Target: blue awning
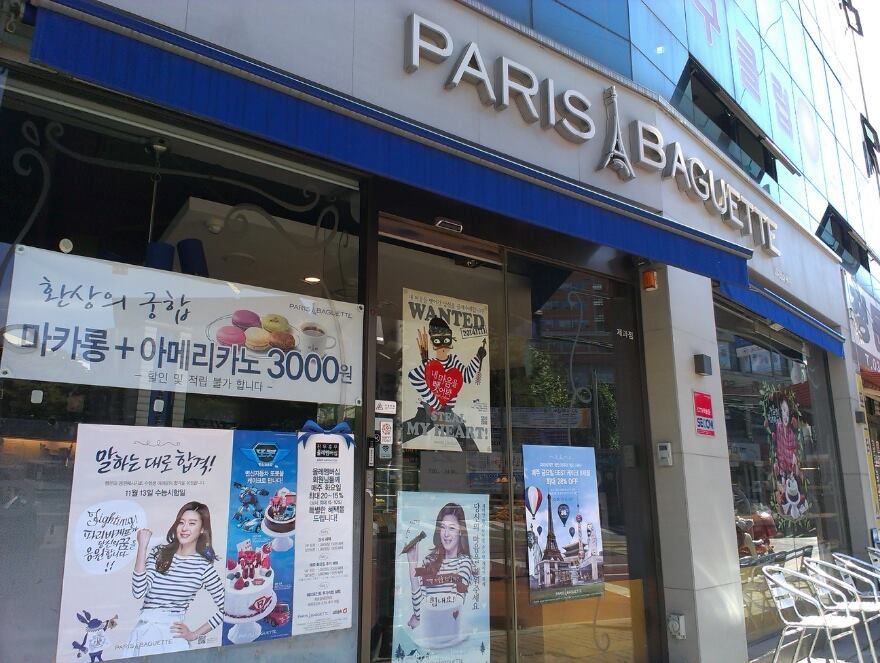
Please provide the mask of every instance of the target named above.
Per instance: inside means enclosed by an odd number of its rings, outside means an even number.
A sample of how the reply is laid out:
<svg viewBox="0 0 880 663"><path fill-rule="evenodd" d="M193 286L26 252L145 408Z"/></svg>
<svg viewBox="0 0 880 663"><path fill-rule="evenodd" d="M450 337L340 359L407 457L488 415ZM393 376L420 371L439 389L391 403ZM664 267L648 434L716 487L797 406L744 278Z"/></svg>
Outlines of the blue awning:
<svg viewBox="0 0 880 663"><path fill-rule="evenodd" d="M451 198L486 210L720 280L746 285L750 250L592 190L580 184L451 136L217 47L88 0L58 0L39 8L31 53L31 60L105 87L235 128L311 155Z"/></svg>
<svg viewBox="0 0 880 663"><path fill-rule="evenodd" d="M769 290L753 283L747 288L734 284L722 283L719 289L721 294L752 311L778 324L799 337L816 345L829 352L841 357L844 355L844 337L836 331Z"/></svg>

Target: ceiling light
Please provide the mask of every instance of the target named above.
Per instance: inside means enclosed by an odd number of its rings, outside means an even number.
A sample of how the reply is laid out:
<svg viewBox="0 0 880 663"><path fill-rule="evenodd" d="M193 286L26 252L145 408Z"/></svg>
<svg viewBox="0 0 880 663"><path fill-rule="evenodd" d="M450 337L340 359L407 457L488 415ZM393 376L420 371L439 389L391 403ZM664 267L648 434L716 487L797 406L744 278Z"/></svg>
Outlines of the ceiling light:
<svg viewBox="0 0 880 663"><path fill-rule="evenodd" d="M658 45L655 49L656 54L661 55L665 53L665 47L662 45Z"/></svg>
<svg viewBox="0 0 880 663"><path fill-rule="evenodd" d="M303 278L304 282L311 285L315 285L321 282L321 278L316 276L307 276Z"/></svg>

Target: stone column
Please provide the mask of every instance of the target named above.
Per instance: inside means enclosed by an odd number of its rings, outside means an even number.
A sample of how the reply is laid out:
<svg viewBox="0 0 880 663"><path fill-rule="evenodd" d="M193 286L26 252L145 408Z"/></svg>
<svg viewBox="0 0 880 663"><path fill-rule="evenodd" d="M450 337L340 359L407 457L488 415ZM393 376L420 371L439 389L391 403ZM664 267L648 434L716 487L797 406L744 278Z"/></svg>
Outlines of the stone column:
<svg viewBox="0 0 880 663"><path fill-rule="evenodd" d="M655 479L665 615L676 613L685 615L686 639L669 638L669 660L684 663L741 663L748 659L732 495L711 283L710 279L668 266L658 270L658 290L642 294L642 307L650 428ZM693 391L711 394L715 426L714 437L696 434ZM694 354L706 354L712 358L713 375L701 377L694 372ZM664 441L672 444L673 466L657 466L656 444Z"/></svg>

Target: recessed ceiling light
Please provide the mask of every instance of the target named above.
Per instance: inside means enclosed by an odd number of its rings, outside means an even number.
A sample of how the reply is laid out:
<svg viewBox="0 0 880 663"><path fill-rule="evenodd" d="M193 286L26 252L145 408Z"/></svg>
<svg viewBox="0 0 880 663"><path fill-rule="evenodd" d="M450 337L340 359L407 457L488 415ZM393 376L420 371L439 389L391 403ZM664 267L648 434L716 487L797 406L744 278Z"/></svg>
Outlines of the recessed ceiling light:
<svg viewBox="0 0 880 663"><path fill-rule="evenodd" d="M317 284L321 282L321 278L314 276L307 276L303 278L304 282L312 285Z"/></svg>

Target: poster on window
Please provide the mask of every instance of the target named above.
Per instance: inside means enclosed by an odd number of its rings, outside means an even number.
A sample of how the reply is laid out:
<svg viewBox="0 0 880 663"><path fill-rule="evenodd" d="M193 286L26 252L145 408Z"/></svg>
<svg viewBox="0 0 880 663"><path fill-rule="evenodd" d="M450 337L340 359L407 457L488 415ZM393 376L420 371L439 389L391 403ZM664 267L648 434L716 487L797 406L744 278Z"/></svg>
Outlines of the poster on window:
<svg viewBox="0 0 880 663"><path fill-rule="evenodd" d="M295 433L238 430L233 433L231 477L228 487L228 533L224 581L225 593L225 611L223 629L223 644L234 644L291 636L290 612L293 601L294 538L295 533L297 500L297 454Z"/></svg>
<svg viewBox="0 0 880 663"><path fill-rule="evenodd" d="M489 386L488 305L403 288L402 336L404 378L401 388L402 410L400 432L403 448L414 449L491 452L490 398Z"/></svg>
<svg viewBox="0 0 880 663"><path fill-rule="evenodd" d="M310 420L298 434L298 475L297 486L301 506L297 525L295 575L295 604L292 619L292 634L299 635L348 628L352 626L352 612L354 505L354 463L355 441L348 424L342 422L330 429L323 429Z"/></svg>
<svg viewBox="0 0 880 663"><path fill-rule="evenodd" d="M16 246L4 348L0 365L0 377L188 393L326 403L361 404L362 306L353 304L95 259L20 246Z"/></svg>
<svg viewBox="0 0 880 663"><path fill-rule="evenodd" d="M769 439L770 452L769 457L771 472L769 479L772 485L776 487L773 499L773 508L783 520L796 521L806 516L811 506L808 497L809 486L806 475L802 472L804 453L802 418L798 401L792 389L777 384L765 383L760 387L761 407L765 431Z"/></svg>
<svg viewBox="0 0 880 663"><path fill-rule="evenodd" d="M490 662L488 560L489 554L488 495L436 492L399 492L395 552L396 556L392 660L396 662L441 663L451 661Z"/></svg>
<svg viewBox="0 0 880 663"><path fill-rule="evenodd" d="M230 432L219 430L82 425L78 429L60 614L57 662L111 660L219 646L224 603L223 554L226 548L230 465Z"/></svg>
<svg viewBox="0 0 880 663"><path fill-rule="evenodd" d="M599 595L604 591L604 554L599 509L595 451L588 447L522 445L525 486L525 516L530 596L532 605Z"/></svg>

